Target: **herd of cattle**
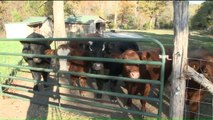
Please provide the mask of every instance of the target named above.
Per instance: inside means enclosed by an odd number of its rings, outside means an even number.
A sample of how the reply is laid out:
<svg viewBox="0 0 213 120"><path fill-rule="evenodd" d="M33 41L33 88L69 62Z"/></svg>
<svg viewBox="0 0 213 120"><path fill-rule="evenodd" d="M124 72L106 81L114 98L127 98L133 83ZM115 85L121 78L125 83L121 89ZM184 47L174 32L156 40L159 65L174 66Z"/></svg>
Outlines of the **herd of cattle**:
<svg viewBox="0 0 213 120"><path fill-rule="evenodd" d="M72 42L65 44L59 46L57 50L51 50L48 42L46 43L42 41L44 43L38 43L34 42L28 43L23 43L24 46L23 53L42 54L59 54L59 50L66 51L67 56L76 56L97 57L132 60L159 61L162 59L158 57L161 53L161 49L144 50L139 50L139 47L136 42L104 42L100 41L86 42ZM67 59L68 67L68 71L100 74L106 74L112 76L117 76L121 75L125 77L136 79L140 78L141 79L160 80L160 73L161 69L160 66L152 65L120 63L110 62L99 62L93 61L75 60L71 60ZM196 71L205 75L208 80L213 81L213 55L202 49L201 51L200 49L196 51L189 51L189 58L196 58L194 59L189 59L188 62L189 66L193 67ZM195 118L198 107L199 102L203 99L205 93L203 90L204 88L197 83L190 79L193 78L187 78L186 101L190 111L191 111L190 118ZM148 83L124 82L129 95L130 94L135 95L139 93L144 96L148 96L150 92L152 86ZM29 66L36 67L45 67L50 66L50 59L44 58L36 58L24 57ZM105 83L109 82L110 91L115 92L115 87L118 80L105 80L96 78L96 82L98 90L102 90ZM87 77L83 76L77 76L71 75L71 79L70 83L74 86L78 86L77 82L79 82L80 86L84 88L87 84ZM40 71L31 70L34 80L40 81L42 75L45 82L47 81L47 77L49 73ZM172 60L167 59L165 66L165 84L167 83L172 70ZM172 58L173 50L172 48L166 48L166 54L169 55L169 58ZM146 111L146 101L140 99L141 105L141 110ZM132 101L129 97L126 104L126 105L131 107ZM96 34L91 34L86 37L102 37ZM110 96L111 101L116 101L116 96ZM36 84L32 90L38 91L38 85ZM96 98L101 98L103 94L96 94ZM84 91L80 91L80 95L84 95ZM108 72L104 73L107 68Z"/></svg>

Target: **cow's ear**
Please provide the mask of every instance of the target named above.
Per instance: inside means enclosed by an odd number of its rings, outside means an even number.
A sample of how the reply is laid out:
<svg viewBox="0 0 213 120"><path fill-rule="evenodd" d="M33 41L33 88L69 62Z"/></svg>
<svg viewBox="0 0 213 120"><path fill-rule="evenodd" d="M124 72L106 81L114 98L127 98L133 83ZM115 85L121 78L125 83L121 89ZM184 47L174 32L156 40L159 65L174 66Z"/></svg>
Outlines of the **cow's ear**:
<svg viewBox="0 0 213 120"><path fill-rule="evenodd" d="M151 56L149 52L144 51L139 53L138 53L141 60L148 60L150 57Z"/></svg>
<svg viewBox="0 0 213 120"><path fill-rule="evenodd" d="M120 59L125 59L125 52L120 55Z"/></svg>
<svg viewBox="0 0 213 120"><path fill-rule="evenodd" d="M191 61L190 63L189 61L189 66L196 70L197 72L199 70L200 66L200 62L198 61Z"/></svg>

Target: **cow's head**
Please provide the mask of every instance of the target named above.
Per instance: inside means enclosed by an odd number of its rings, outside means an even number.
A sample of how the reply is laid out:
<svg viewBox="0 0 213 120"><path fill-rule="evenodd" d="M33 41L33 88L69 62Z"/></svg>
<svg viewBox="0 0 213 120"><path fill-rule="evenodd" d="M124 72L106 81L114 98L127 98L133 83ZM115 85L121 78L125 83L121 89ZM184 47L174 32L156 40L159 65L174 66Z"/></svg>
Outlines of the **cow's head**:
<svg viewBox="0 0 213 120"><path fill-rule="evenodd" d="M138 64L132 64L127 63L123 64L123 72L124 76L126 76L134 79L138 79L140 77L140 73L139 66ZM130 50L126 50L121 56L122 59L131 60L140 60L139 56L136 51Z"/></svg>
<svg viewBox="0 0 213 120"><path fill-rule="evenodd" d="M202 74L209 80L212 82L213 82L213 61L209 60L211 59L206 59L208 60L189 60L189 66L190 66L196 70L198 72ZM213 56L212 59L213 60Z"/></svg>
<svg viewBox="0 0 213 120"><path fill-rule="evenodd" d="M90 47L89 45L90 55L92 57L104 57L105 55L105 42L101 41L89 41ZM92 66L92 70L95 71L100 71L104 69L104 64L101 62L95 62L97 61L91 63Z"/></svg>

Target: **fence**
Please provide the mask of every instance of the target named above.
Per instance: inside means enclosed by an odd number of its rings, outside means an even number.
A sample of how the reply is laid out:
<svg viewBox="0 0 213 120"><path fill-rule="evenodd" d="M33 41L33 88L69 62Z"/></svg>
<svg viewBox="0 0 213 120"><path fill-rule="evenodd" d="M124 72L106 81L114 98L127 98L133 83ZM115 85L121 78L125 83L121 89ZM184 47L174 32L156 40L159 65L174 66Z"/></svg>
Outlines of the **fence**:
<svg viewBox="0 0 213 120"><path fill-rule="evenodd" d="M130 116L127 113L137 118L142 115L144 116L160 118L162 117L163 109L163 101L164 75L163 75L165 68L165 51L163 45L155 39L147 38L136 38L132 39L126 38L58 38L50 39L52 38L40 39L41 38L34 39L29 38L25 39L0 39L0 42L5 41L10 42L14 41L18 42L27 40L28 41L44 40L57 41L68 41L72 42L83 41L109 41L111 42L116 41L125 42L132 41L146 43L157 44L161 48L162 52L162 57L161 61L146 61L126 60L107 58L88 57L78 56L65 56L51 55L29 54L18 53L2 52L1 51L0 56L15 56L20 58L22 56L39 57L55 59L61 59L82 60L91 61L114 62L120 63L143 64L157 65L161 66L161 76L160 81L149 80L145 79L137 79L137 80L120 76L99 75L95 74L87 73L81 73L69 71L64 71L52 68L51 69L30 67L21 60L18 64L10 64L0 63L0 67L7 68L12 68L10 74L0 74L0 77L7 81L0 84L0 94L7 96L25 100L29 100L32 102L51 106L55 106L59 108L92 116L97 117L110 117L115 118L126 117ZM118 92L110 92L106 90L98 90L90 86L85 88L83 87L77 87L69 85L68 79L70 75L83 76L90 78L89 83L95 84L94 78L111 79L119 81L121 85L117 88ZM158 88L157 93L153 96L145 97L138 95L130 95L126 94L124 89L121 87L123 81L127 81L139 83L149 83ZM41 84L47 84L52 86L47 90L43 90L39 92L33 91L31 86L36 82L30 77L29 70L33 70L50 72L50 78L48 83L41 82ZM141 99L146 100L156 110L142 111L137 108L139 108L137 102ZM124 106L124 102L126 98L131 98L135 100L136 104L136 107L131 109ZM109 94L110 95L116 96L119 101L118 103L111 103L108 99ZM91 95L84 97L77 94L79 90L87 91ZM100 93L104 94L104 98L100 99L94 99L94 93ZM63 74L66 76L61 76Z"/></svg>
<svg viewBox="0 0 213 120"><path fill-rule="evenodd" d="M202 74L203 78L201 76L197 79L199 79L203 82L199 84L200 83L195 82L193 78L191 79L187 79L186 84L186 93L185 93L187 97L185 98L186 104L184 111L185 111L185 118L188 118L189 116L190 115L197 119L213 119L213 98L211 90L209 88L205 88L200 84L205 83L204 79L208 80L205 82L211 81L207 84L210 86L207 87L211 87L213 85L210 85L212 81L213 80L212 71L213 63L211 54L203 54L203 51L207 51L203 49L199 49L199 50L188 53L190 54L188 59L190 66L192 66L198 73L196 74ZM198 76L194 74L193 74L193 76Z"/></svg>

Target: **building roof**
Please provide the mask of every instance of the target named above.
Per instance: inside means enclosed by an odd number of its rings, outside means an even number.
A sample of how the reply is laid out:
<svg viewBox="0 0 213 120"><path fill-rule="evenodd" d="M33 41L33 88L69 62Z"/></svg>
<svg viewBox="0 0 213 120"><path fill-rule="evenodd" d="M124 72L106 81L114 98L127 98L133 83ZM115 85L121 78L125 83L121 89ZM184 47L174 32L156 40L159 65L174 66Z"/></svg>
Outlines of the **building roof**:
<svg viewBox="0 0 213 120"><path fill-rule="evenodd" d="M29 17L29 18L22 21L22 22L27 24L28 26L32 26L42 24L48 19L50 18L48 17Z"/></svg>
<svg viewBox="0 0 213 120"><path fill-rule="evenodd" d="M98 21L105 22L107 21L105 20L99 16L85 15L77 16L71 15L65 19L65 23L73 23L84 24L88 24L94 21Z"/></svg>

